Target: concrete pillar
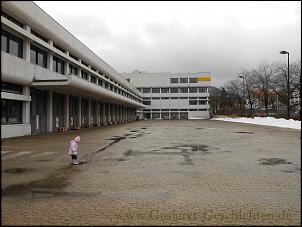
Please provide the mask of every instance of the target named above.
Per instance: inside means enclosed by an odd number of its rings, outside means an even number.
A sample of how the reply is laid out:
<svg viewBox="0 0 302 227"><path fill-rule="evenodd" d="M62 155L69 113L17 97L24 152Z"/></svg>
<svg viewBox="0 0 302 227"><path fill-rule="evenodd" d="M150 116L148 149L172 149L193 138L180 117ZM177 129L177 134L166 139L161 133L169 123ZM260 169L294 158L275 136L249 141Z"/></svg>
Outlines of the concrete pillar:
<svg viewBox="0 0 302 227"><path fill-rule="evenodd" d="M52 53L48 53L47 58L47 68L48 70L53 71L53 54ZM49 41L50 46L53 46L53 42L54 41L50 40Z"/></svg>
<svg viewBox="0 0 302 227"><path fill-rule="evenodd" d="M106 125L106 104L104 103L102 103L102 124L105 125Z"/></svg>
<svg viewBox="0 0 302 227"><path fill-rule="evenodd" d="M126 122L130 121L129 120L128 115L128 107L124 108L127 110L125 110L126 114Z"/></svg>
<svg viewBox="0 0 302 227"><path fill-rule="evenodd" d="M78 127L81 128L82 124L81 117L82 119L81 114L81 97L79 97L79 101L78 112L78 118L79 116L78 121Z"/></svg>
<svg viewBox="0 0 302 227"><path fill-rule="evenodd" d="M22 123L25 124L30 124L30 101L24 101L22 105ZM23 86L23 95L31 96L30 95L30 87L28 86Z"/></svg>
<svg viewBox="0 0 302 227"><path fill-rule="evenodd" d="M88 99L88 121L89 127L92 127L92 123L93 125L92 121L93 119L91 115L92 114L91 101L92 100Z"/></svg>
<svg viewBox="0 0 302 227"><path fill-rule="evenodd" d="M96 123L99 127L100 125L100 121L101 123L100 118L100 102L98 101L96 101L96 116L97 118Z"/></svg>
<svg viewBox="0 0 302 227"><path fill-rule="evenodd" d="M25 37L23 44L23 49L24 57L23 55L24 60L28 61L29 63L30 61L30 40L26 38ZM29 25L25 25L24 29L28 32L30 33L31 31L31 29Z"/></svg>
<svg viewBox="0 0 302 227"><path fill-rule="evenodd" d="M64 110L64 124L66 129L67 129L71 128L69 126L69 94L67 94L65 95Z"/></svg>
<svg viewBox="0 0 302 227"><path fill-rule="evenodd" d="M107 120L108 124L111 124L111 118L112 120L111 115L111 107L109 103L108 104L108 119Z"/></svg>
<svg viewBox="0 0 302 227"><path fill-rule="evenodd" d="M115 125L116 122L116 105L114 104L112 104L112 120Z"/></svg>
<svg viewBox="0 0 302 227"><path fill-rule="evenodd" d="M52 91L48 91L47 98L47 132L53 132L53 93Z"/></svg>

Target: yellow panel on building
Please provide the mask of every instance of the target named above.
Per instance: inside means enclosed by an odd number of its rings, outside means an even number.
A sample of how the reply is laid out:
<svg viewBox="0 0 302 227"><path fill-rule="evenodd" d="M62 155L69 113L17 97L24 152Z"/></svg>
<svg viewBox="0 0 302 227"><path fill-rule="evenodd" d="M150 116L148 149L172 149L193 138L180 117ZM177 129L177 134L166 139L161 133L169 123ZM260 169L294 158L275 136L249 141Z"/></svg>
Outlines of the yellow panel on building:
<svg viewBox="0 0 302 227"><path fill-rule="evenodd" d="M211 81L211 77L198 77L198 81Z"/></svg>

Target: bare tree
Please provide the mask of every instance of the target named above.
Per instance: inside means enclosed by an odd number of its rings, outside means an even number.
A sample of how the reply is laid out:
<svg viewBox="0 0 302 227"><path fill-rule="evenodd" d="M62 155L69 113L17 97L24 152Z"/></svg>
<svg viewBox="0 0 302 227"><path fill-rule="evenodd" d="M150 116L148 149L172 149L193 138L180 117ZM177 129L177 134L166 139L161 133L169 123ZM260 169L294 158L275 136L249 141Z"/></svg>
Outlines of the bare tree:
<svg viewBox="0 0 302 227"><path fill-rule="evenodd" d="M243 80L244 84L243 89L245 96L246 100L247 99L250 106L250 110L253 111L253 105L258 98L258 96L256 93L256 78L257 72L256 70L246 71L248 70L243 70L239 73L239 77L243 78Z"/></svg>
<svg viewBox="0 0 302 227"><path fill-rule="evenodd" d="M259 64L257 69L254 71L255 75L255 85L260 92L261 92L261 96L263 96L264 104L267 117L268 115L268 110L269 100L271 93L271 87L273 72L273 70L270 64L263 62Z"/></svg>
<svg viewBox="0 0 302 227"><path fill-rule="evenodd" d="M225 87L228 94L235 98L237 101L240 107L241 113L242 114L244 115L245 113L245 109L244 105L245 101L245 94L244 94L242 81L238 79L236 79L228 82Z"/></svg>
<svg viewBox="0 0 302 227"><path fill-rule="evenodd" d="M301 82L300 84L301 78L301 62L299 59L299 61L292 63L289 67L290 71L289 76L289 87L287 86L288 74L287 64L283 63L275 63L272 65L274 74L274 76L271 81L272 83L270 84L271 88L272 89L277 93L282 102L287 104L287 110L291 109L290 108L290 104L289 100L293 98L293 96L294 92L298 90L300 94L301 88Z"/></svg>

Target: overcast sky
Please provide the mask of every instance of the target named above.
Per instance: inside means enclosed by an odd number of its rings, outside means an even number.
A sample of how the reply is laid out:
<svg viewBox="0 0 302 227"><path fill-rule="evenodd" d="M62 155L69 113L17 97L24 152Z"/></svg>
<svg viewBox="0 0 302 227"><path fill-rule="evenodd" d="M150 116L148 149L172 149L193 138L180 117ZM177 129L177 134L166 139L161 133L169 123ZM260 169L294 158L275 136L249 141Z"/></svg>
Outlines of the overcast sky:
<svg viewBox="0 0 302 227"><path fill-rule="evenodd" d="M220 87L228 80L236 78L238 72L242 69L250 69L256 67L260 61L266 61L270 63L277 61L287 61L286 55L279 55L279 50L285 50L290 52L291 61L301 59L301 1L285 2L193 2L160 2L119 2L109 1L91 2L87 1L63 2L34 1L39 6L111 66L119 72L130 72L136 69L151 72L193 72L202 71L211 72L212 78L212 85Z"/></svg>

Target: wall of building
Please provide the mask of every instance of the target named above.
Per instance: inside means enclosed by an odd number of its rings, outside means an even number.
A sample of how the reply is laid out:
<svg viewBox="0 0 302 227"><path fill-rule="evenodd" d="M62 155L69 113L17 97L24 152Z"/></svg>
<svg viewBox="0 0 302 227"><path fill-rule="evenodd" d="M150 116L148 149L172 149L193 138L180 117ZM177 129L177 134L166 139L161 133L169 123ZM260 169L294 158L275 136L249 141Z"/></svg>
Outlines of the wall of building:
<svg viewBox="0 0 302 227"><path fill-rule="evenodd" d="M136 70L131 73L122 73L123 76L142 92L144 103L147 107L139 112L142 112L143 118L160 119L206 118L209 118L210 100L209 85L210 87L211 76L209 72L179 73L170 73L166 72L160 73L149 73L145 71L140 71ZM173 89L177 89L177 93L173 93ZM178 79L178 82L174 83L174 79ZM167 88L169 92L163 93ZM184 92L185 89L188 92Z"/></svg>
<svg viewBox="0 0 302 227"><path fill-rule="evenodd" d="M1 45L1 65L2 87L7 87L1 91L2 105L4 116L2 116L1 133L2 138L57 131L63 129L77 129L85 127L97 127L103 125L132 121L136 119L135 110L139 107L144 107L141 93L118 73L47 14L32 2L14 2L8 1L0 3L2 7L1 24L3 31L1 35L1 42L8 45ZM75 69L70 68L71 64ZM54 60L59 59L59 63Z"/></svg>

